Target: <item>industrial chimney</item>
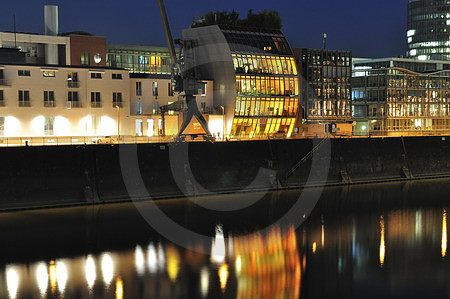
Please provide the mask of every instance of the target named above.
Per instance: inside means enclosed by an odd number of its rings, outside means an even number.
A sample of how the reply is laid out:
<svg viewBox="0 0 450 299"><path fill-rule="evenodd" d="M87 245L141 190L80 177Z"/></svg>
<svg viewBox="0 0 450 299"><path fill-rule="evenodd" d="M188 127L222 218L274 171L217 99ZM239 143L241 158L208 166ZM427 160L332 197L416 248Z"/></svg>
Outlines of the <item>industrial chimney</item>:
<svg viewBox="0 0 450 299"><path fill-rule="evenodd" d="M59 32L58 31L58 6L46 5L44 7L45 33L45 35L50 36L57 36ZM57 65L59 61L58 56L59 58L58 51L58 44L45 44L45 60L46 64Z"/></svg>

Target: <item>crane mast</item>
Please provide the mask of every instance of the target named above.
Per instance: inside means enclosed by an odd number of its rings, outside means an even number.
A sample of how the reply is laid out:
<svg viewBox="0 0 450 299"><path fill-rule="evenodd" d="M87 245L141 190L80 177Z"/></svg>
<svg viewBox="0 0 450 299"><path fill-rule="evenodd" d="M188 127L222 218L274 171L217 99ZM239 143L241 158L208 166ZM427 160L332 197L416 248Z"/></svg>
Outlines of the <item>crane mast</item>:
<svg viewBox="0 0 450 299"><path fill-rule="evenodd" d="M183 70L177 56L166 10L165 5L163 0L157 0L160 12L163 27L168 47L170 53L172 82L176 92L178 92L185 100L187 108L186 110L179 107L184 106L177 102L170 105L162 106L160 109L162 119L163 135L165 135L165 114L170 110L182 111L185 110L184 115L183 123L179 131L178 138L180 140L184 140L187 135L191 136L195 139L198 135L202 135L205 140L212 140L213 138L208 128L207 122L198 109L196 98L198 91L198 86L202 83L189 72ZM204 134L184 134L193 117L197 118L197 119L204 131Z"/></svg>

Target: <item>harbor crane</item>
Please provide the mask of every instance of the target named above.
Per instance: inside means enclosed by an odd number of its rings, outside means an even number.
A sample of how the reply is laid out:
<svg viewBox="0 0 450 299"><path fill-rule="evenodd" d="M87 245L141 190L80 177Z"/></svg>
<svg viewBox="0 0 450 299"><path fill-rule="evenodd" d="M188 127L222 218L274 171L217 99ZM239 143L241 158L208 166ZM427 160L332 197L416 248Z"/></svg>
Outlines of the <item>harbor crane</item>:
<svg viewBox="0 0 450 299"><path fill-rule="evenodd" d="M174 92L178 93L180 97L179 100L169 105L161 106L160 111L162 119L162 133L165 137L165 114L169 111L174 111L183 112L184 119L176 140L185 140L187 136L191 136L194 139L199 136L203 136L204 140L212 141L213 138L208 128L207 122L199 110L197 105L196 96L198 92L205 84L198 79L195 71L193 70L186 69L186 64L181 64L176 52L174 42L171 31L165 6L164 0L157 0L159 8L166 40L168 47L170 56L172 85L174 89ZM200 134L184 134L187 128L194 117L198 120L204 132ZM185 51L186 44L191 41L179 41L180 45Z"/></svg>

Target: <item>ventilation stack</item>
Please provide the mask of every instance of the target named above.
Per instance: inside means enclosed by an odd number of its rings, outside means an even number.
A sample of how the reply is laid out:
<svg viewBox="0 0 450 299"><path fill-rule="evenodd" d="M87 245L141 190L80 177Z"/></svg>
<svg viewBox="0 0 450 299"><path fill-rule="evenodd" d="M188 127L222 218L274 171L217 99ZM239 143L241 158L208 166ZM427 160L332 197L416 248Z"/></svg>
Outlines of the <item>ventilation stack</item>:
<svg viewBox="0 0 450 299"><path fill-rule="evenodd" d="M57 36L59 32L58 31L58 6L46 5L44 7L45 33L46 36ZM58 46L57 44L45 44L45 64L56 65L59 63Z"/></svg>

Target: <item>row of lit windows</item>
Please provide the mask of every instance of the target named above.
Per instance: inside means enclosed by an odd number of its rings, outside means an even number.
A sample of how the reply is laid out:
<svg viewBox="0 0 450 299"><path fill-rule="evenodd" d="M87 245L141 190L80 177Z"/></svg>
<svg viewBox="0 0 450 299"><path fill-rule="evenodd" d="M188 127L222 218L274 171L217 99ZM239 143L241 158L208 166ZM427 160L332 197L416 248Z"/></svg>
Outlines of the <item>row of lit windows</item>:
<svg viewBox="0 0 450 299"><path fill-rule="evenodd" d="M378 99L382 101L387 100L423 101L436 102L447 101L450 97L450 90L446 89L429 91L431 90L416 90L394 89L372 90L367 91L355 90L353 92L353 100L374 99Z"/></svg>
<svg viewBox="0 0 450 299"><path fill-rule="evenodd" d="M340 99L345 100L350 99L350 89L346 88L341 88L341 86L323 86L323 88L313 88L315 97L323 100L327 100L329 99L333 100Z"/></svg>
<svg viewBox="0 0 450 299"><path fill-rule="evenodd" d="M350 101L343 101L330 100L326 101L308 101L308 116L316 116L349 117L351 116L351 105Z"/></svg>
<svg viewBox="0 0 450 299"><path fill-rule="evenodd" d="M238 94L253 95L281 96L291 96L299 94L299 87L298 78L294 77L276 77L254 76L236 76L236 87Z"/></svg>
<svg viewBox="0 0 450 299"><path fill-rule="evenodd" d="M157 54L148 56L146 55L138 55L108 54L107 65L111 67L124 68L129 70L133 72L142 72L154 74L171 74L170 65L170 57L163 55L157 55Z"/></svg>
<svg viewBox="0 0 450 299"><path fill-rule="evenodd" d="M388 119L386 122L386 129L392 131L405 131L426 130L446 130L450 129L450 120L446 119Z"/></svg>
<svg viewBox="0 0 450 299"><path fill-rule="evenodd" d="M295 116L298 111L298 98L266 98L238 97L236 101L235 115L238 116Z"/></svg>
<svg viewBox="0 0 450 299"><path fill-rule="evenodd" d="M231 133L232 136L250 137L266 136L271 135L278 133L284 134L288 137L290 137L293 131L296 122L296 118L270 118L266 119L250 118L234 118Z"/></svg>
<svg viewBox="0 0 450 299"><path fill-rule="evenodd" d="M393 117L431 117L450 116L450 105L426 104L397 104L390 103L386 106L388 106L388 110L387 115Z"/></svg>
<svg viewBox="0 0 450 299"><path fill-rule="evenodd" d="M237 73L254 74L270 74L297 75L298 73L295 61L293 57L269 56L247 55L236 54L232 54L235 69Z"/></svg>

